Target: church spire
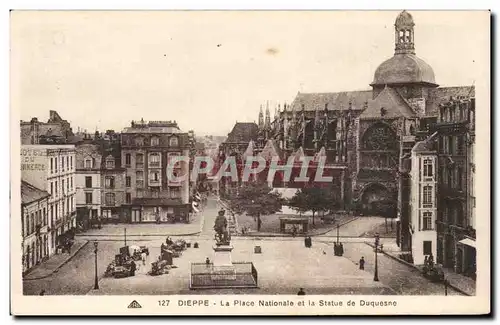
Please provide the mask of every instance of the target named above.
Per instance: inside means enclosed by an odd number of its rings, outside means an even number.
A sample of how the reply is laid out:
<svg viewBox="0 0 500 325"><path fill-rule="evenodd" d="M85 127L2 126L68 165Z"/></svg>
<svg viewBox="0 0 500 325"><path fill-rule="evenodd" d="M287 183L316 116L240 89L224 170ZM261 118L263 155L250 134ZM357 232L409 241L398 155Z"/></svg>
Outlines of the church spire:
<svg viewBox="0 0 500 325"><path fill-rule="evenodd" d="M414 35L414 28L415 24L411 15L406 11L402 11L396 19L395 24L395 54L415 54Z"/></svg>
<svg viewBox="0 0 500 325"><path fill-rule="evenodd" d="M262 106L261 104L259 113L258 124L259 128L262 128L264 125L264 120Z"/></svg>
<svg viewBox="0 0 500 325"><path fill-rule="evenodd" d="M269 102L266 103L265 121L265 126L266 128L270 128L271 124L270 112L269 107Z"/></svg>

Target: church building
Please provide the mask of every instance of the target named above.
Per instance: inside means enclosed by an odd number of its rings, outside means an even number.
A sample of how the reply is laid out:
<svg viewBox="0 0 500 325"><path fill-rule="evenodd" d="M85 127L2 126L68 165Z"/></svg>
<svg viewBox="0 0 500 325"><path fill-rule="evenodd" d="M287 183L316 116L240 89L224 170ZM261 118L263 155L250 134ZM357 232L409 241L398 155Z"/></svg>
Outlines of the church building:
<svg viewBox="0 0 500 325"><path fill-rule="evenodd" d="M253 151L258 152L266 148L275 148L274 153L284 161L292 155L316 156L320 154L325 156L328 169L341 190L342 207L346 210L354 210L363 215L382 215L398 219L398 243L404 251L411 251L411 203L413 195L411 191L411 168L412 150L418 142L426 140L435 130L439 121L440 107L454 98L474 98L474 86L440 87L431 66L416 55L415 24L411 14L403 10L397 17L394 24L394 55L379 65L371 81L369 90L325 93L298 93L292 103L277 107L272 120L267 110L265 121L261 110L258 133L250 142ZM436 252L434 239L431 251Z"/></svg>

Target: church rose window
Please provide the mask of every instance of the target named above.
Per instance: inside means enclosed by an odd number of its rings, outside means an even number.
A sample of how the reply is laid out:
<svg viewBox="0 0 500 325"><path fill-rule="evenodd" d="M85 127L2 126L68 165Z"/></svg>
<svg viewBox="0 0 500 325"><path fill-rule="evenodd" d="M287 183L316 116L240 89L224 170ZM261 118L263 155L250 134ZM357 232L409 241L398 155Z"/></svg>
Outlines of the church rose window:
<svg viewBox="0 0 500 325"><path fill-rule="evenodd" d="M362 146L363 150L377 150L390 151L397 150L398 145L397 142L397 136L395 132L388 126L383 124L378 124L369 128L365 133L363 137Z"/></svg>

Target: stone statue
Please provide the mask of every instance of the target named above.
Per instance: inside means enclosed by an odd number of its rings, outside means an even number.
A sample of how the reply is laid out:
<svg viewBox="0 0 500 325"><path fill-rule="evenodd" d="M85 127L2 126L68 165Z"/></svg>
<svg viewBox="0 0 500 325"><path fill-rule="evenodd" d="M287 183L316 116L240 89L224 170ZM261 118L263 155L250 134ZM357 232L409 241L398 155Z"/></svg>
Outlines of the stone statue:
<svg viewBox="0 0 500 325"><path fill-rule="evenodd" d="M225 212L224 210L220 210L214 224L215 235L216 245L218 246L225 245L229 245L230 243L230 235L227 229L227 220L225 216Z"/></svg>

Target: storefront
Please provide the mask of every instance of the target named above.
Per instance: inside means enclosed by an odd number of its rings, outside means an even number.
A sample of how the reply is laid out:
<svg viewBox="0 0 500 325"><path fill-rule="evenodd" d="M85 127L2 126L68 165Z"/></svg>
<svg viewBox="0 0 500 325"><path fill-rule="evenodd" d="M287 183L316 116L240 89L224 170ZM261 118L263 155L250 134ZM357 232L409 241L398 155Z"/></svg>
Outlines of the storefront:
<svg viewBox="0 0 500 325"><path fill-rule="evenodd" d="M457 252L456 269L457 273L460 273L475 279L476 275L476 241L472 238L466 237L458 242L457 247Z"/></svg>
<svg viewBox="0 0 500 325"><path fill-rule="evenodd" d="M131 223L171 223L182 222L189 223L189 214L190 204L183 204L178 200L155 198L138 198L133 201L131 211Z"/></svg>

